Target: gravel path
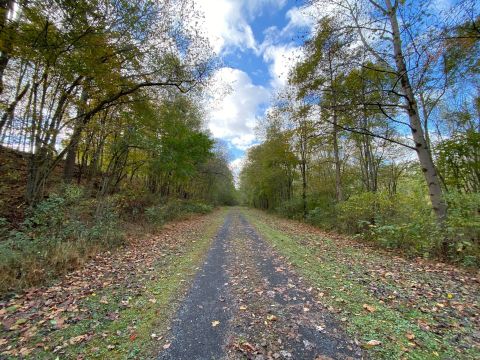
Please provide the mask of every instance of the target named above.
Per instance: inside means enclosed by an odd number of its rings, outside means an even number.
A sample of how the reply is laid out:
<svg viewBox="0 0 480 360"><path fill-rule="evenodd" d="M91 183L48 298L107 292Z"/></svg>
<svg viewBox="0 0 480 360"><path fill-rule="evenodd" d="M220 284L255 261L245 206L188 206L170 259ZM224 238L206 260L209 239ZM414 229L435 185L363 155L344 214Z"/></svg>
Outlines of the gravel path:
<svg viewBox="0 0 480 360"><path fill-rule="evenodd" d="M197 274L189 291L174 320L168 340L167 348L160 353L159 359L316 359L351 359L362 358L361 350L345 335L340 325L322 305L315 291L300 279L282 258L277 255L271 247L262 240L255 230L239 212L233 210L227 217L225 222L215 239L203 267Z"/></svg>

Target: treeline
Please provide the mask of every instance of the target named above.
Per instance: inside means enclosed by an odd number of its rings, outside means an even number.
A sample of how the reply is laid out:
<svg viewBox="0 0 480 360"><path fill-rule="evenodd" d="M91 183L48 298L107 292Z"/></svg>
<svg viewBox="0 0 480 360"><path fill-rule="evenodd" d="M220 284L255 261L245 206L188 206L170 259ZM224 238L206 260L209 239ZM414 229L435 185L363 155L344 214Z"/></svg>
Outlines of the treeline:
<svg viewBox="0 0 480 360"><path fill-rule="evenodd" d="M208 44L191 28L196 16L188 1L151 1L127 2L106 0L64 1L2 1L0 89L3 107L0 128L2 145L31 153L24 201L33 206L44 197L45 185L56 166L64 160L64 182L89 182L97 178L99 194L104 195L114 192L125 182L143 182L148 191L187 198L209 194L212 174L228 174L219 158L213 159L213 142L203 129L202 110L200 106L201 87L212 71L214 63Z"/></svg>
<svg viewBox="0 0 480 360"><path fill-rule="evenodd" d="M203 94L205 85L216 65L215 56L196 28L200 19L191 1L44 0L40 1L7 0L0 2L0 137L3 155L14 149L26 155L26 169L10 168L2 173L2 204L10 204L10 189L7 180L17 181L24 190L21 199L11 207L25 209L24 216L6 214L0 221L0 236L5 240L1 245L2 289L35 282L29 275L37 268L43 268L40 272L62 270L88 256L89 248L120 239L118 221L144 220L159 223L189 211L205 211L211 206L233 203L235 190L225 151L210 136L204 124Z"/></svg>
<svg viewBox="0 0 480 360"><path fill-rule="evenodd" d="M373 240L384 246L403 249L416 255L441 257L461 261L467 265L478 265L480 258L480 102L479 84L480 60L480 18L474 1L461 1L447 11L441 12L429 1L337 1L314 1L311 5L319 11L328 8L331 13L321 17L311 37L304 43L302 57L290 74L288 88L278 96L276 104L268 114L262 127L264 142L250 151L240 178L244 201L255 207L277 211L289 217L301 218L327 228L335 228Z"/></svg>

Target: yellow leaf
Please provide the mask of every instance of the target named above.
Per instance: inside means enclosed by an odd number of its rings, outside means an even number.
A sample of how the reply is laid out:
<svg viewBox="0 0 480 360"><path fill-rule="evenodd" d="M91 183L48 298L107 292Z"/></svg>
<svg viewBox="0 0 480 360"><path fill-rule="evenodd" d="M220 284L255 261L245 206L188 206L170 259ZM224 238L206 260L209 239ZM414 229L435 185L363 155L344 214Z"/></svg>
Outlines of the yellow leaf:
<svg viewBox="0 0 480 360"><path fill-rule="evenodd" d="M272 314L273 315L268 315L267 318L267 320L272 321L276 321L277 319L277 317L276 316Z"/></svg>
<svg viewBox="0 0 480 360"><path fill-rule="evenodd" d="M213 328L214 327L215 327L219 325L221 323L219 322L221 321L215 320L211 323Z"/></svg>

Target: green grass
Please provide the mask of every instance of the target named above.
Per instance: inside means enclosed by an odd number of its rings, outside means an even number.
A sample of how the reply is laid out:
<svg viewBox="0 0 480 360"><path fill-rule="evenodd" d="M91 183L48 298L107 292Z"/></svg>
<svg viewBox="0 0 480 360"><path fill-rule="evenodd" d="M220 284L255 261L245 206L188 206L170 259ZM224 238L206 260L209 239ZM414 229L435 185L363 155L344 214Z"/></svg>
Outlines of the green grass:
<svg viewBox="0 0 480 360"><path fill-rule="evenodd" d="M416 322L421 319L427 322L433 321L429 315L408 307L402 308L392 308L381 302L369 292L368 286L354 280L357 274L362 274L362 269L355 263L355 259L367 256L374 257L374 254L367 254L355 249L346 249L345 255L352 259L351 265L347 266L336 260L335 254L339 251L338 246L330 239L310 235L300 236L288 235L272 227L250 212L246 211L246 216L255 226L261 235L269 242L313 285L326 294L319 300L336 313L339 319L343 319L347 332L364 344L370 340L379 340L382 344L367 350L370 357L385 359L398 359L402 358L415 359L457 359L461 358L474 359L480 356L478 350L470 349L460 354L450 340L454 338L458 333L452 332L440 336L430 331L424 331ZM364 303L375 307L376 311L370 313L363 308ZM415 345L406 337L407 332L415 335ZM466 334L475 329L463 329ZM322 252L318 246L319 242L322 242Z"/></svg>
<svg viewBox="0 0 480 360"><path fill-rule="evenodd" d="M221 211L215 218L203 234L194 241L190 242L181 254L172 253L164 257L155 264L155 279L141 284L142 288L138 296L130 297L128 307L120 309L118 319L112 321L107 319L106 315L118 310L122 300L126 300L125 295L118 291L106 289L100 293L92 294L85 300L84 304L90 311L92 318L83 320L64 329L58 330L52 333L49 345L54 344L47 349L38 350L30 354L31 358L40 359L57 359L57 354L53 353L55 346L68 345L58 351L58 358L63 358L114 359L134 359L155 357L155 353L164 345L166 339L158 340L159 336L165 336L170 321L178 303L178 299L195 273L209 247L214 236L224 219L225 211ZM72 339L83 334L93 334L90 340L73 345L68 343ZM30 345L42 341L42 333L29 341ZM157 334L157 339L152 338L151 334Z"/></svg>

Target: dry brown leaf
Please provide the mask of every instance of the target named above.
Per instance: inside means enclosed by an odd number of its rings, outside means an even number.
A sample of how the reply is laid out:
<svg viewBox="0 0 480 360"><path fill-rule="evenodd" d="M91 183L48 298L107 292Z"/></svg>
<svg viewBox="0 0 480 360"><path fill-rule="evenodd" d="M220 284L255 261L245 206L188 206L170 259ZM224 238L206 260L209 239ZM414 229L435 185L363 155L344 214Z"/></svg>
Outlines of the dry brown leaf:
<svg viewBox="0 0 480 360"><path fill-rule="evenodd" d="M363 304L363 308L369 312L372 313L376 311L376 308L373 306L367 304Z"/></svg>
<svg viewBox="0 0 480 360"><path fill-rule="evenodd" d="M75 345L79 343L84 341L89 336L86 334L82 335L80 335L72 338L68 341L70 345Z"/></svg>
<svg viewBox="0 0 480 360"><path fill-rule="evenodd" d="M381 342L377 340L372 340L368 341L369 342L363 344L362 347L367 349L377 346L381 345Z"/></svg>

